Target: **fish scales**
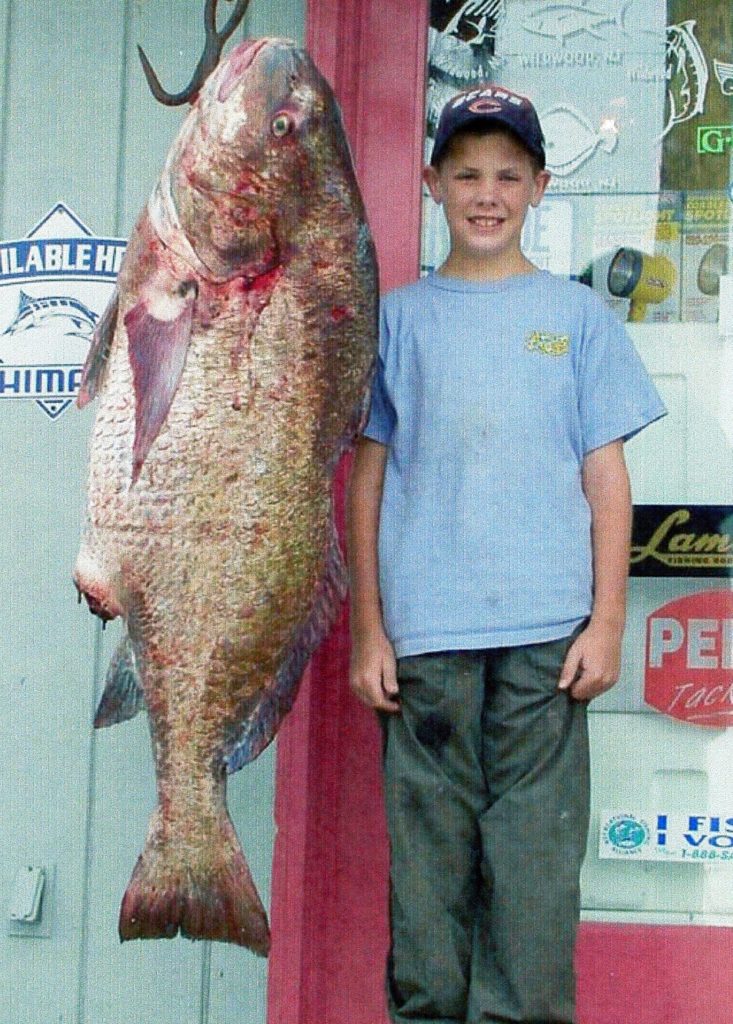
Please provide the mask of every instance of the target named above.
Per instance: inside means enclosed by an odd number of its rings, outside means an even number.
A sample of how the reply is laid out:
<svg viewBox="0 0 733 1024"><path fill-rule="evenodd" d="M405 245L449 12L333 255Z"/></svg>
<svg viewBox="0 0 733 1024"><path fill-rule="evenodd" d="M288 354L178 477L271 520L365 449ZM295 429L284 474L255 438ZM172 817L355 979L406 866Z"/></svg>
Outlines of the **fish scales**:
<svg viewBox="0 0 733 1024"><path fill-rule="evenodd" d="M305 663L335 617L346 583L331 516L334 467L362 421L376 347L376 266L339 114L330 90L304 51L281 39L242 43L208 80L169 154L162 177L130 240L119 278L115 313L101 319L85 369L80 404L96 397L98 408L91 438L87 526L74 573L92 610L106 618L122 615L128 629L110 668L95 724L108 725L129 718L145 703L150 724L159 802L120 912L121 938L185 935L236 942L266 954L269 938L266 918L225 806L226 773L249 761L269 742L292 701Z"/></svg>

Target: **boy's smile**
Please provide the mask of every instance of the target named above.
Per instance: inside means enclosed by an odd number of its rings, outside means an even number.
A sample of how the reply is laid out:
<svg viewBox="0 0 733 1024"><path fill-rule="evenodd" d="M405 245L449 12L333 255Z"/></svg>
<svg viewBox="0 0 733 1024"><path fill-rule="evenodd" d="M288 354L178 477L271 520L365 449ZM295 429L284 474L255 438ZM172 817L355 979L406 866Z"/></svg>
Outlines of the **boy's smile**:
<svg viewBox="0 0 733 1024"><path fill-rule="evenodd" d="M537 171L528 152L505 131L484 135L464 135L455 139L439 167L426 167L424 178L434 200L443 206L450 233L451 252L442 268L442 273L472 279L495 279L530 270L531 265L520 251L520 237L528 207L538 205L550 178L546 171Z"/></svg>

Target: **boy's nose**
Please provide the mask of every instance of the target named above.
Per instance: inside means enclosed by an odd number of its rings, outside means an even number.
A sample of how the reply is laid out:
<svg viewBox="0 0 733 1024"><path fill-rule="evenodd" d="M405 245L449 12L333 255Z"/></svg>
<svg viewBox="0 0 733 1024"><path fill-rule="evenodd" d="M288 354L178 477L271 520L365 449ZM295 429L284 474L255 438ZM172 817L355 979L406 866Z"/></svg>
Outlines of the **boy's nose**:
<svg viewBox="0 0 733 1024"><path fill-rule="evenodd" d="M478 202L483 204L496 202L497 198L497 191L496 182L486 176L478 182L475 194L475 197Z"/></svg>

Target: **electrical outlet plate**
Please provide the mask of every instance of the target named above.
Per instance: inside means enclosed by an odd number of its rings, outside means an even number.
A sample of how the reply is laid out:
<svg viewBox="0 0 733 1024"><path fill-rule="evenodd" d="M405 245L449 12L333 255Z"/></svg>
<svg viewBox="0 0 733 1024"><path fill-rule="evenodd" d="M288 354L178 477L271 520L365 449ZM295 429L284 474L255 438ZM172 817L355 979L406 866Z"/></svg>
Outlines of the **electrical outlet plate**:
<svg viewBox="0 0 733 1024"><path fill-rule="evenodd" d="M9 915L11 920L27 923L35 923L39 920L46 877L45 868L31 865L25 865L17 871L13 888Z"/></svg>
<svg viewBox="0 0 733 1024"><path fill-rule="evenodd" d="M56 874L55 865L38 866L27 863L19 866L15 874L15 883L7 913L7 935L17 937L42 938L50 937L56 901Z"/></svg>

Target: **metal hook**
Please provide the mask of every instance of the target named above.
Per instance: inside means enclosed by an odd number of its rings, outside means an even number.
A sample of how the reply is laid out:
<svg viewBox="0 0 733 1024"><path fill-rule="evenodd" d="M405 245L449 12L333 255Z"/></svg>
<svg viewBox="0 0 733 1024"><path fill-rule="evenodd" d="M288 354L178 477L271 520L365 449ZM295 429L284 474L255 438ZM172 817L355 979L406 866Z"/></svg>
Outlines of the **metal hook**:
<svg viewBox="0 0 733 1024"><path fill-rule="evenodd" d="M216 30L216 14L217 0L206 0L204 13L205 39L204 49L188 86L179 93L171 94L164 90L156 74L142 48L138 45L138 51L147 82L155 98L164 105L175 106L194 101L206 79L216 66L221 55L224 45L242 20L250 0L236 0L235 7L221 31Z"/></svg>

